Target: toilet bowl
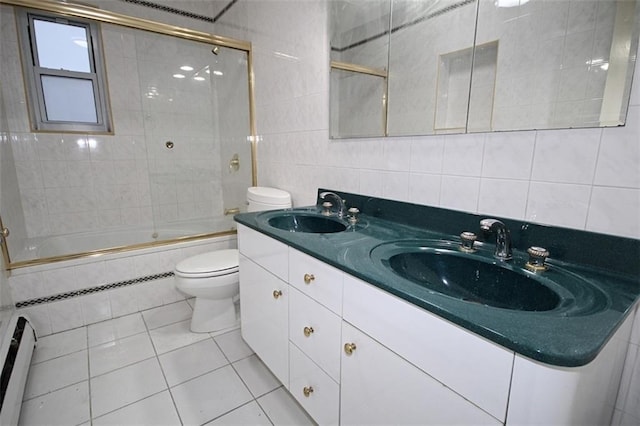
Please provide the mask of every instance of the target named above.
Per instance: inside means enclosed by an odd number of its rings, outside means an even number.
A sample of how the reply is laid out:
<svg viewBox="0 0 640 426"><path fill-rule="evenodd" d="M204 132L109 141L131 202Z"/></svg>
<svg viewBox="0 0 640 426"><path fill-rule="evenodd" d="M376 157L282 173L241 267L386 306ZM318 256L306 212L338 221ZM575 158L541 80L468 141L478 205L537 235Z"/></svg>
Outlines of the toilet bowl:
<svg viewBox="0 0 640 426"><path fill-rule="evenodd" d="M187 258L177 263L174 272L174 281L176 288L187 295L195 297L195 301L190 328L194 332L215 332L234 328L239 325L239 316L237 310L237 304L239 293L239 254L237 249L225 249L204 253ZM291 199L289 193L275 188L259 187L250 187L247 192L248 212L286 208L291 208Z"/></svg>

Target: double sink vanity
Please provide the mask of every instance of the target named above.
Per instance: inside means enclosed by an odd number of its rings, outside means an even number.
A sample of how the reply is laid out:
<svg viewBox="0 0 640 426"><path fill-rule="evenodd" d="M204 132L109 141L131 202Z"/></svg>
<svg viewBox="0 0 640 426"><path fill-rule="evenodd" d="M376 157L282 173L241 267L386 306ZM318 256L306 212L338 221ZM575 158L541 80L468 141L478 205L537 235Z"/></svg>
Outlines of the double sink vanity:
<svg viewBox="0 0 640 426"><path fill-rule="evenodd" d="M640 241L503 219L480 223L484 216L345 193L318 191L318 206L237 215L240 258L240 288L243 338L318 424L610 424L633 320L633 309L640 293Z"/></svg>

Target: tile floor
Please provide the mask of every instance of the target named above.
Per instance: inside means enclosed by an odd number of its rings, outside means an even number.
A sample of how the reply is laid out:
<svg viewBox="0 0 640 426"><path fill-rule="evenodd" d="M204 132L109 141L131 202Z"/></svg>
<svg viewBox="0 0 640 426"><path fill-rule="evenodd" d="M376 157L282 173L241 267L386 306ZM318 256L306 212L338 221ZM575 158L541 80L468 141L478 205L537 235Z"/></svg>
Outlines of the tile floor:
<svg viewBox="0 0 640 426"><path fill-rule="evenodd" d="M216 335L189 332L190 300L172 304L40 338L34 353L25 392L19 424L32 426L39 425L234 425L299 425L314 424L242 339L238 330Z"/></svg>

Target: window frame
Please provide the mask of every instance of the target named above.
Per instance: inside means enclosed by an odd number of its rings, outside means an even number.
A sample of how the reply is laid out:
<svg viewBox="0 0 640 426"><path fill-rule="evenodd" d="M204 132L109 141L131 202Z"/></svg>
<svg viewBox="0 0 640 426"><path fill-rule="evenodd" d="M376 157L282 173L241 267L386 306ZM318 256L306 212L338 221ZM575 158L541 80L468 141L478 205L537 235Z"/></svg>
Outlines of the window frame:
<svg viewBox="0 0 640 426"><path fill-rule="evenodd" d="M31 126L34 131L51 131L56 132L113 134L111 114L109 103L103 50L99 23L90 20L62 15L58 13L20 8L16 8L16 14L26 90L28 97L27 103L29 107ZM38 48L35 37L34 19L81 27L86 30L89 60L91 72L72 71L42 67L39 63ZM72 79L79 79L92 82L97 123L74 121L48 120L46 112L42 76L62 77Z"/></svg>

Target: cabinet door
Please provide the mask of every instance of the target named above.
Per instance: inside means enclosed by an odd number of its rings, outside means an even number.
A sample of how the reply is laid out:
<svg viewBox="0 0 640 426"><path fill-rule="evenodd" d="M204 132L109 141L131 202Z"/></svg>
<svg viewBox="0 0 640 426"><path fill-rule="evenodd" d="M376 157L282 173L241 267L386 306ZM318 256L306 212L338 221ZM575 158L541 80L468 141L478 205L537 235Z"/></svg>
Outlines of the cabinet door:
<svg viewBox="0 0 640 426"><path fill-rule="evenodd" d="M289 383L288 328L288 285L284 282L246 257L240 255L240 273L241 334L243 338L273 373L286 387Z"/></svg>
<svg viewBox="0 0 640 426"><path fill-rule="evenodd" d="M355 344L355 348L349 356L343 349L342 360L341 391L341 425L363 424L371 425L436 424L500 425L499 421L469 402L385 347L346 322L343 322L343 343Z"/></svg>

